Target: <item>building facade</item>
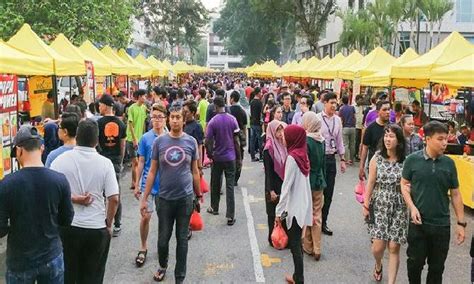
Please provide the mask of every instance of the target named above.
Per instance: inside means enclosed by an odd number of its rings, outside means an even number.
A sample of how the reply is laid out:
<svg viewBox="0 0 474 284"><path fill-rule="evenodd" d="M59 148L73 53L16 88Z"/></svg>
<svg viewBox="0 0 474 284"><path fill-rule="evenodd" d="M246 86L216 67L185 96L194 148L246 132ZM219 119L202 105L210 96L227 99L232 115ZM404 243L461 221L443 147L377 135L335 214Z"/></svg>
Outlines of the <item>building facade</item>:
<svg viewBox="0 0 474 284"><path fill-rule="evenodd" d="M213 31L213 26L214 22L218 17L218 15L213 15L212 19L208 28L207 39L207 61L206 65L210 68L222 70L226 70L234 68L242 67L241 63L243 58L241 55L231 53L226 49L224 45L224 41L217 36Z"/></svg>

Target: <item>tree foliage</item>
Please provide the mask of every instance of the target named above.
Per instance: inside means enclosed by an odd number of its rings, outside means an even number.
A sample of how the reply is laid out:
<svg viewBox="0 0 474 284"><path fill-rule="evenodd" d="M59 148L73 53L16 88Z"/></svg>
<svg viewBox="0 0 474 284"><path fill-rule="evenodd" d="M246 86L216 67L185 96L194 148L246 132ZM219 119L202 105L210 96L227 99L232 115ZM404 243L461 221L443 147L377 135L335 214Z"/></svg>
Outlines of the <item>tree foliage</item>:
<svg viewBox="0 0 474 284"><path fill-rule="evenodd" d="M136 10L137 0L71 0L67 1L57 0L25 0L9 1L2 0L0 7L0 37L4 40L8 40L25 23L30 24L35 32L41 37L47 40L52 40L58 33L64 33L74 44L78 45L87 39L92 41L111 45L118 48L127 46L129 42L132 29L131 18Z"/></svg>
<svg viewBox="0 0 474 284"><path fill-rule="evenodd" d="M174 54L166 54L166 44L168 44L171 51L178 45L183 44L189 47L191 51L191 57L197 49L203 34L203 30L209 21L209 11L203 5L201 1L197 0L141 0L141 10L144 11L137 16L138 19L144 21L149 36L161 44L160 48L162 52L159 56L163 58Z"/></svg>

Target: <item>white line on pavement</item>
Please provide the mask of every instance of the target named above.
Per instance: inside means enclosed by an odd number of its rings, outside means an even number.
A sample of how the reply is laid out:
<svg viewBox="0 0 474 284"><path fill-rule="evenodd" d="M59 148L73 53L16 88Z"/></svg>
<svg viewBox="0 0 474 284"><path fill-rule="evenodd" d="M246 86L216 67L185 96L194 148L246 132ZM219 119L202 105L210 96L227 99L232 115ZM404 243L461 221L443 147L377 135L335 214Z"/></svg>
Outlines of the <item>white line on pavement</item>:
<svg viewBox="0 0 474 284"><path fill-rule="evenodd" d="M261 254L259 249L256 235L253 216L250 207L247 189L244 187L241 188L243 198L243 202L247 219L247 224L249 237L251 248L253 259L254 269L256 281L258 283L264 283L265 281L261 259Z"/></svg>

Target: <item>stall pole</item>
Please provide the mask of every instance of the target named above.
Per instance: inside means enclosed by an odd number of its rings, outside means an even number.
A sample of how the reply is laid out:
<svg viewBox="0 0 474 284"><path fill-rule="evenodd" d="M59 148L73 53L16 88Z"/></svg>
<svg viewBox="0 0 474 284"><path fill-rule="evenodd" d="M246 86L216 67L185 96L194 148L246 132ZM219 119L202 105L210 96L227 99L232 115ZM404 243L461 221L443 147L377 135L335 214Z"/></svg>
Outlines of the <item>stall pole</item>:
<svg viewBox="0 0 474 284"><path fill-rule="evenodd" d="M93 76L93 101L95 104L96 100L96 83L95 76Z"/></svg>
<svg viewBox="0 0 474 284"><path fill-rule="evenodd" d="M58 102L58 98L57 81L57 77L58 76L54 75L52 77L52 83L54 98L54 104L55 116L58 117L59 111Z"/></svg>
<svg viewBox="0 0 474 284"><path fill-rule="evenodd" d="M428 108L429 108L428 111L428 118L431 119L432 99L433 95L432 94L433 89L432 86L433 86L431 82L430 83L430 94L428 102L429 103Z"/></svg>
<svg viewBox="0 0 474 284"><path fill-rule="evenodd" d="M127 97L130 98L130 94L129 81L129 75L127 75L126 78L127 93Z"/></svg>
<svg viewBox="0 0 474 284"><path fill-rule="evenodd" d="M71 100L72 92L72 76L69 76L69 96Z"/></svg>

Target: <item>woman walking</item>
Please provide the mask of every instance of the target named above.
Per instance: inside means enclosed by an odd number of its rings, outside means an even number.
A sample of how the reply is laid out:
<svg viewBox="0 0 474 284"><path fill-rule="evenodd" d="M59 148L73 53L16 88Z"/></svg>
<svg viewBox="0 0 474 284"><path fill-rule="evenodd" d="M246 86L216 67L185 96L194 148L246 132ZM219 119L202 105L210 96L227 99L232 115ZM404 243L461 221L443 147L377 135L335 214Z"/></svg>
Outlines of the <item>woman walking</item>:
<svg viewBox="0 0 474 284"><path fill-rule="evenodd" d="M400 124L403 130L403 132L405 139L405 155L407 156L415 152L423 149L423 142L419 135L418 134L414 132L415 126L413 118L413 116L408 114L409 115L405 115L401 116L400 120Z"/></svg>
<svg viewBox="0 0 474 284"><path fill-rule="evenodd" d="M288 230L288 237L289 245L293 258L295 270L293 275L287 275L285 280L289 283L304 283L303 269L303 254L301 245L302 227L312 225L312 217L311 194L309 175L310 167L307 152L306 133L302 127L295 125L289 125L284 131L288 154L285 165L285 171L280 200L276 208L276 217L275 222L280 223L285 219Z"/></svg>
<svg viewBox="0 0 474 284"><path fill-rule="evenodd" d="M268 236L269 245L272 246L271 235L273 231L273 227L275 222L275 210L278 203L284 176L285 166L285 161L288 154L285 144L284 137L284 129L287 125L281 121L273 120L268 125L266 135L266 141L263 153L263 159L265 171L265 197L269 231Z"/></svg>
<svg viewBox="0 0 474 284"><path fill-rule="evenodd" d="M302 125L307 134L307 151L310 164L310 182L312 197L312 203L313 215L312 226L306 227L303 242L303 251L308 254L314 256L315 260L319 261L321 254L321 241L322 219L323 195L323 190L326 186L325 147L324 139L320 133L321 125L321 121L314 112L308 112L303 115Z"/></svg>
<svg viewBox="0 0 474 284"><path fill-rule="evenodd" d="M400 187L400 183L405 155L405 143L402 129L397 124L390 124L385 127L384 132L384 136L379 147L380 149L371 160L366 194L363 207L363 214L367 221L368 225L369 233L372 239L372 252L376 262L373 276L377 282L382 280L382 261L385 248L388 247L389 253L389 261L388 284L396 283L396 278L399 266L399 259L400 245L407 241L408 221L408 213L407 208L403 199Z"/></svg>

